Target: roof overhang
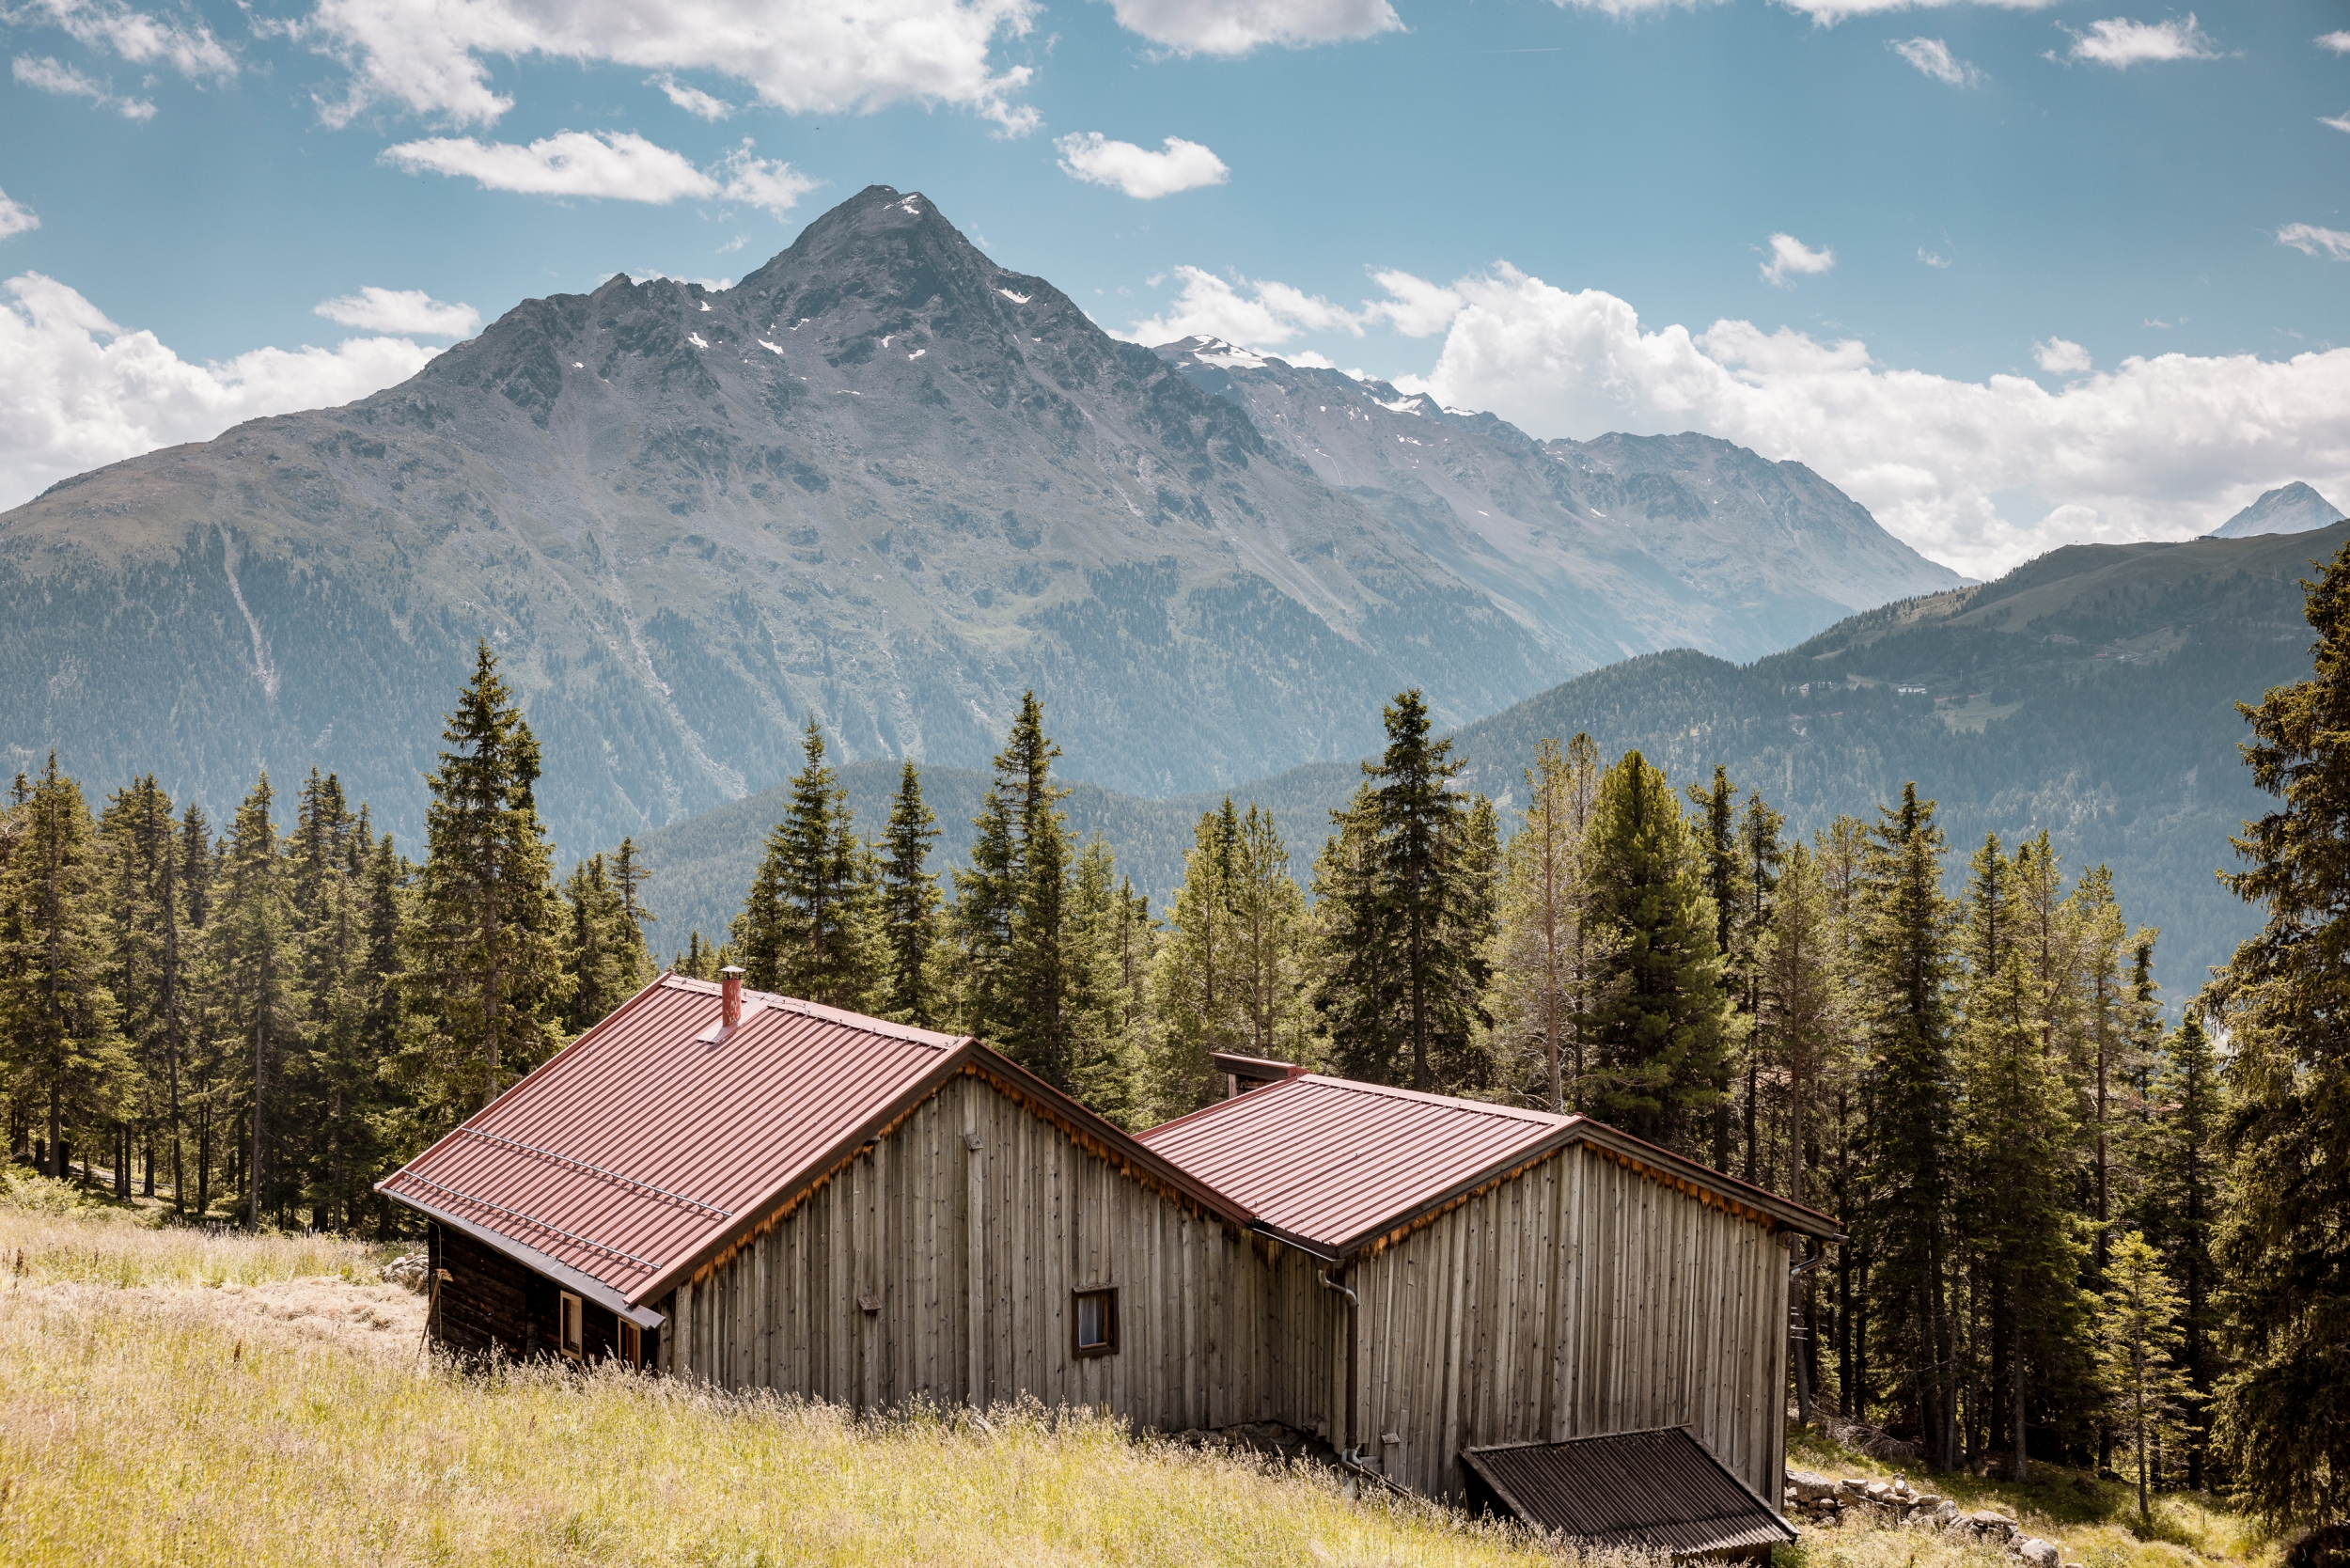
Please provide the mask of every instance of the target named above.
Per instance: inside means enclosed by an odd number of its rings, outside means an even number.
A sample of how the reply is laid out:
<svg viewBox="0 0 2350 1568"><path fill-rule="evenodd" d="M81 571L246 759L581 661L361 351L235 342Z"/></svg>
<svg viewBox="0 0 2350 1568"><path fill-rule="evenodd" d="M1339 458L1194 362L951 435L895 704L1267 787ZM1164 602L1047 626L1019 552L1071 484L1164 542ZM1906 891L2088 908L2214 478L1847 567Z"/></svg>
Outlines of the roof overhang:
<svg viewBox="0 0 2350 1568"><path fill-rule="evenodd" d="M1462 1466L1496 1500L1528 1525L1600 1548L1629 1546L1667 1554L1675 1561L1767 1554L1773 1545L1798 1541L1799 1533L1772 1504L1727 1466L1689 1427L1673 1427L1593 1435L1559 1442L1522 1442L1468 1449L1459 1456Z"/></svg>
<svg viewBox="0 0 2350 1568"><path fill-rule="evenodd" d="M590 1300L643 1329L659 1329L666 1321L663 1313L631 1304L618 1290L545 1253L470 1221L400 1192L380 1188L385 1197L504 1255L587 1300Z"/></svg>

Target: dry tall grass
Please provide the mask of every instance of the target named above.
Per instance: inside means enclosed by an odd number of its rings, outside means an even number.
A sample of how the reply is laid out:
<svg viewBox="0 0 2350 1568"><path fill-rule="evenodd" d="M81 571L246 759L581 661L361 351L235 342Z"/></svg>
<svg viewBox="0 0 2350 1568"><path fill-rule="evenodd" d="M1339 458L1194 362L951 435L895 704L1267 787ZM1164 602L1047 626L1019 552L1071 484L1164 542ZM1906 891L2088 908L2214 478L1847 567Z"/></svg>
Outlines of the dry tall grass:
<svg viewBox="0 0 2350 1568"><path fill-rule="evenodd" d="M365 1250L298 1239L206 1237L77 1215L0 1209L0 1244L26 1260L0 1292L0 1561L44 1564L598 1563L1360 1563L1493 1564L1554 1560L1506 1536L1418 1506L1348 1500L1330 1480L1130 1439L1117 1423L1031 1409L995 1411L987 1419L919 1413L863 1423L825 1406L726 1396L627 1372L516 1369L478 1375L419 1355L407 1335L312 1338L239 1330L213 1309L223 1294L290 1279L312 1290L368 1272Z"/></svg>

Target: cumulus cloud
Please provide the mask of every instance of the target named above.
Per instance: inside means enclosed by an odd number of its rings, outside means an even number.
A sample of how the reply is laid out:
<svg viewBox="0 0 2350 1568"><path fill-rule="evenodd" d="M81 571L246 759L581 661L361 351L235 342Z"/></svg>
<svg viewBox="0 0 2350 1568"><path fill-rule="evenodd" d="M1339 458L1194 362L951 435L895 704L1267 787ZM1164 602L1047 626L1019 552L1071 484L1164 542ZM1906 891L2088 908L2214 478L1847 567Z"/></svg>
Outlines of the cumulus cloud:
<svg viewBox="0 0 2350 1568"><path fill-rule="evenodd" d="M1957 59L1943 39L1919 37L1903 40L1891 40L1888 45L1904 60L1928 77L1954 86L1974 86L1982 81L1982 73L1970 63Z"/></svg>
<svg viewBox="0 0 2350 1568"><path fill-rule="evenodd" d="M1854 17L1956 4L1959 0L1781 0L1789 8L1809 16L1819 25L1830 25ZM2006 9L2022 10L2044 9L2062 0L1977 0L1981 3Z"/></svg>
<svg viewBox="0 0 2350 1568"><path fill-rule="evenodd" d="M490 85L486 58L543 56L669 72L697 71L744 84L769 105L791 112L869 112L902 102L948 105L977 112L1014 133L1040 123L1035 109L1015 102L1032 76L1026 66L994 69L990 56L997 42L1027 34L1039 10L1038 0L861 0L855 5L776 5L767 0L605 0L596 5L553 6L527 0L320 0L312 15L293 26L294 35L346 63L351 75L342 98L321 105L328 124L343 124L374 104L393 104L460 125L494 123L513 103Z"/></svg>
<svg viewBox="0 0 2350 1568"><path fill-rule="evenodd" d="M1769 237L1770 259L1759 268L1762 278L1776 287L1792 288L1794 274L1824 274L1835 265L1832 248L1812 250L1792 236L1784 233L1775 233Z"/></svg>
<svg viewBox="0 0 2350 1568"><path fill-rule="evenodd" d="M1146 345L1157 345L1192 336L1213 337L1255 349L1275 348L1307 333L1339 331L1360 337L1371 313L1349 310L1324 298L1277 282L1224 277L1192 266L1178 266L1173 274L1183 286L1176 299L1158 316L1136 321L1120 336Z"/></svg>
<svg viewBox="0 0 2350 1568"><path fill-rule="evenodd" d="M0 191L0 239L39 228L41 221L31 209L8 197L4 191Z"/></svg>
<svg viewBox="0 0 2350 1568"><path fill-rule="evenodd" d="M1388 297L1367 306L1368 312L1384 320L1404 336L1422 338L1447 329L1465 305L1465 298L1455 290L1428 282L1403 271L1385 270L1371 274Z"/></svg>
<svg viewBox="0 0 2350 1568"><path fill-rule="evenodd" d="M2350 260L2350 233L2302 223L2295 223L2280 228L2277 235L2279 243L2311 256L2324 255L2335 260Z"/></svg>
<svg viewBox="0 0 2350 1568"><path fill-rule="evenodd" d="M2327 489L2350 489L2350 348L2268 361L2251 355L2135 357L2051 391L2028 376L1997 375L1977 383L1879 365L1859 340L1832 341L1726 319L1697 334L1676 324L1645 331L1632 305L1598 290L1571 293L1505 265L1451 285L1465 298L1432 373L1412 383L1449 406L1489 409L1540 437L1703 431L1820 470L1919 550L1976 575L1992 574L2063 541L2197 536L2290 474ZM2047 498L2050 510L2038 518L2003 518L1990 497L2012 491Z"/></svg>
<svg viewBox="0 0 2350 1568"><path fill-rule="evenodd" d="M1298 47L1364 39L1403 26L1388 0L1112 0L1119 24L1157 44L1186 54L1239 56L1265 45Z"/></svg>
<svg viewBox="0 0 2350 1568"><path fill-rule="evenodd" d="M116 0L27 0L17 8L4 13L8 22L19 26L54 25L93 52L109 53L135 65L166 64L189 78L227 78L237 73L237 59L200 21L167 21Z"/></svg>
<svg viewBox="0 0 2350 1568"><path fill-rule="evenodd" d="M649 79L650 84L657 86L674 105L701 118L714 122L728 118L735 109L732 104L713 95L677 82L673 75L666 74Z"/></svg>
<svg viewBox="0 0 2350 1568"><path fill-rule="evenodd" d="M2340 55L2350 55L2350 31L2339 31L2320 36L2315 41L2321 46Z"/></svg>
<svg viewBox="0 0 2350 1568"><path fill-rule="evenodd" d="M1061 170L1077 180L1120 190L1132 198L1147 199L1228 181L1230 170L1208 147L1172 136L1165 138L1162 150L1153 151L1132 143L1108 140L1100 132L1063 136L1054 143Z"/></svg>
<svg viewBox="0 0 2350 1568"><path fill-rule="evenodd" d="M15 80L37 90L89 100L95 107L111 109L127 118L142 121L152 118L157 111L153 102L142 100L116 98L108 85L102 84L71 67L51 57L16 56L11 65Z"/></svg>
<svg viewBox="0 0 2350 1568"><path fill-rule="evenodd" d="M69 285L28 272L0 289L0 510L18 505L61 478L160 447L211 438L233 424L263 416L346 402L409 378L436 352L398 337L348 338L336 348L258 349L221 363L190 365L148 332L124 330Z"/></svg>
<svg viewBox="0 0 2350 1568"><path fill-rule="evenodd" d="M331 298L314 306L313 314L346 325L387 334L462 337L471 335L480 322L480 313L467 304L440 302L422 290L394 290L368 285L355 293Z"/></svg>
<svg viewBox="0 0 2350 1568"><path fill-rule="evenodd" d="M527 194L614 198L663 205L682 197L724 197L781 213L815 184L786 163L756 159L748 137L709 172L681 155L632 133L564 132L525 145L484 142L472 137L431 138L392 146L380 155L382 161L415 173L429 172L473 179L484 188Z"/></svg>
<svg viewBox="0 0 2350 1568"><path fill-rule="evenodd" d="M2034 343L2034 359L2043 371L2053 374L2086 372L2092 368L2092 356L2082 345L2059 337Z"/></svg>
<svg viewBox="0 0 2350 1568"><path fill-rule="evenodd" d="M2218 57L2219 52L2191 12L2183 20L2173 19L2156 23L2141 23L2122 17L2092 22L2086 33L2065 29L2075 39L2065 58L2123 69L2135 64Z"/></svg>

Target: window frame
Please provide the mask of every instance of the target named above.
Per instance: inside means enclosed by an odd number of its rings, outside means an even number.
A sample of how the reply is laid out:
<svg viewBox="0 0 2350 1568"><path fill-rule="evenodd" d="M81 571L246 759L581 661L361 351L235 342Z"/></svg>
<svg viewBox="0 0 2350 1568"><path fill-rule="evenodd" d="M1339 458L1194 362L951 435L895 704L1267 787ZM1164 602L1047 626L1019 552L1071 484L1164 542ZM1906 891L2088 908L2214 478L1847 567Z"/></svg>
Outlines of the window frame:
<svg viewBox="0 0 2350 1568"><path fill-rule="evenodd" d="M572 1292L558 1291L557 1349L563 1356L577 1362L585 1362L584 1302L582 1297Z"/></svg>
<svg viewBox="0 0 2350 1568"><path fill-rule="evenodd" d="M1079 1359L1098 1358L1117 1355L1120 1347L1119 1289L1113 1285L1072 1289L1071 1341L1073 1357ZM1089 1298L1097 1298L1104 1303L1103 1325L1106 1335L1102 1342L1089 1345L1081 1339L1083 1304Z"/></svg>
<svg viewBox="0 0 2350 1568"><path fill-rule="evenodd" d="M622 1317L619 1330L619 1356L625 1365L640 1366L643 1360L641 1326Z"/></svg>

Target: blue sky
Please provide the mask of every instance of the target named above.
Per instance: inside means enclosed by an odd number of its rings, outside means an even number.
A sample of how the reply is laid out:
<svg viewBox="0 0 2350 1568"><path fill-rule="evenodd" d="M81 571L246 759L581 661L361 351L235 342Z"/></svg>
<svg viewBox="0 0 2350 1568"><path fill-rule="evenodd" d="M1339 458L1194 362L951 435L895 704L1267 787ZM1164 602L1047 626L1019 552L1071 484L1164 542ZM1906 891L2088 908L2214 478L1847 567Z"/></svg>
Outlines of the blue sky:
<svg viewBox="0 0 2350 1568"><path fill-rule="evenodd" d="M2201 533L2263 489L2300 478L2350 505L2350 5L2286 1L2190 12L2111 0L1894 6L1872 0L1586 5L1547 0L856 0L819 11L746 0L270 0L143 8L130 0L27 0L0 8L10 72L0 85L0 496L9 506L67 473L272 410L346 399L398 379L468 326L534 294L588 289L614 271L720 279L749 272L829 204L873 181L923 192L1002 262L1055 279L1111 330L1150 337L1192 329L1407 383L1553 436L1697 427L1814 464L1926 551L1979 573L2068 540Z"/></svg>

